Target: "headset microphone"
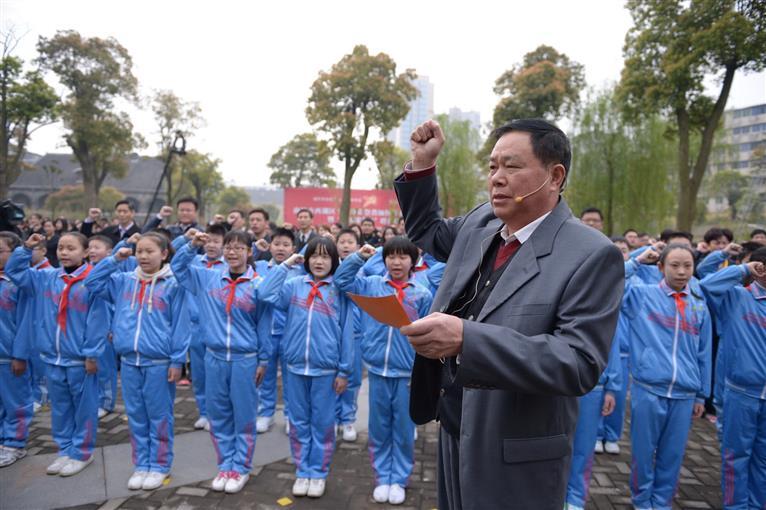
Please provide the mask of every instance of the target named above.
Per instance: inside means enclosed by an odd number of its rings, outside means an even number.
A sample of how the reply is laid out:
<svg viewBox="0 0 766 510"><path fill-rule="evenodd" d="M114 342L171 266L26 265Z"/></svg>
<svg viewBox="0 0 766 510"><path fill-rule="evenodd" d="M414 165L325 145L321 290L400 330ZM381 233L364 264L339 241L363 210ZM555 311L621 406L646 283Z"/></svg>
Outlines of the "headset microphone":
<svg viewBox="0 0 766 510"><path fill-rule="evenodd" d="M538 192L543 189L544 186L550 181L551 175L549 174L545 181L535 190L529 193L519 197L514 197L514 201L518 204L522 203L524 199Z"/></svg>

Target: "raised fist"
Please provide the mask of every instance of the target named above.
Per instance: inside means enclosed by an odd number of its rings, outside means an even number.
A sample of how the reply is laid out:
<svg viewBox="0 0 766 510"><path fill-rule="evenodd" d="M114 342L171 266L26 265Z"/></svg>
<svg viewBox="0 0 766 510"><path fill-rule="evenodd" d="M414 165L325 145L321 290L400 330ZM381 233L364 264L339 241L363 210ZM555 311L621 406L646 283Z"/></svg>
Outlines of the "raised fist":
<svg viewBox="0 0 766 510"><path fill-rule="evenodd" d="M96 221L100 218L102 213L101 209L97 208L90 208L88 212L88 218L94 221Z"/></svg>
<svg viewBox="0 0 766 510"><path fill-rule="evenodd" d="M648 265L655 264L659 259L659 254L655 250L651 249L647 249L647 250L640 254L636 259L639 263Z"/></svg>
<svg viewBox="0 0 766 510"><path fill-rule="evenodd" d="M428 120L416 128L412 133L410 138L413 170L422 170L434 166L445 141L443 132L438 122L432 120Z"/></svg>
<svg viewBox="0 0 766 510"><path fill-rule="evenodd" d="M45 237L42 234L37 233L30 235L24 243L27 248L31 249L45 241Z"/></svg>
<svg viewBox="0 0 766 510"><path fill-rule="evenodd" d="M270 246L269 242L264 239L260 239L256 241L255 246L259 251L264 252L269 251L270 247Z"/></svg>
<svg viewBox="0 0 766 510"><path fill-rule="evenodd" d="M136 245L141 238L141 234L137 232L132 235L127 239L126 243L132 245Z"/></svg>
<svg viewBox="0 0 766 510"><path fill-rule="evenodd" d="M736 243L730 243L724 248L724 252L730 257L735 257L739 255L742 251L742 246Z"/></svg>
<svg viewBox="0 0 766 510"><path fill-rule="evenodd" d="M373 256L376 253L376 249L372 246L368 244L366 244L360 248L358 252L358 253L362 258L366 260Z"/></svg>
<svg viewBox="0 0 766 510"><path fill-rule="evenodd" d="M127 247L124 247L119 249L115 255L115 258L119 261L124 261L128 259L132 254L132 249Z"/></svg>
<svg viewBox="0 0 766 510"><path fill-rule="evenodd" d="M192 239L191 244L196 247L201 247L205 245L209 240L209 235L204 232L197 232Z"/></svg>
<svg viewBox="0 0 766 510"><path fill-rule="evenodd" d="M751 275L755 278L762 278L766 277L766 265L761 262L749 262L747 265Z"/></svg>
<svg viewBox="0 0 766 510"><path fill-rule="evenodd" d="M166 205L161 208L161 209L159 213L160 216L165 219L169 218L173 213L173 208L167 205Z"/></svg>
<svg viewBox="0 0 766 510"><path fill-rule="evenodd" d="M194 238L198 232L201 232L197 229L193 228L189 228L184 234L185 237L190 240L194 239Z"/></svg>
<svg viewBox="0 0 766 510"><path fill-rule="evenodd" d="M292 255L284 262L288 267L292 267L299 264L303 264L305 259L304 260L304 256L298 253L296 253Z"/></svg>

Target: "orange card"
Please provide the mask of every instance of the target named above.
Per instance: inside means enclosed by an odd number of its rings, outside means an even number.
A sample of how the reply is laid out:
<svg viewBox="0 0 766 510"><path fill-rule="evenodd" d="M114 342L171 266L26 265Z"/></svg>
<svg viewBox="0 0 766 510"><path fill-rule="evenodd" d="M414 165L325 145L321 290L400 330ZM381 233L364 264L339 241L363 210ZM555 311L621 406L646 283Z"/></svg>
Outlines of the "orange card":
<svg viewBox="0 0 766 510"><path fill-rule="evenodd" d="M379 322L397 328L397 329L410 324L412 322L407 315L404 309L397 299L395 295L389 295L382 297L371 297L348 293L348 296L364 311Z"/></svg>

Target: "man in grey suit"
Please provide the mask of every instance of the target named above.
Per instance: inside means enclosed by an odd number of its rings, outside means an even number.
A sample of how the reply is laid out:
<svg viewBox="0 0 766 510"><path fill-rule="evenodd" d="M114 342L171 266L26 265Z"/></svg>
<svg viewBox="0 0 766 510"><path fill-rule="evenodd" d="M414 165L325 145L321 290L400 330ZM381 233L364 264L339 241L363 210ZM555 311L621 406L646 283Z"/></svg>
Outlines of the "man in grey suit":
<svg viewBox="0 0 766 510"><path fill-rule="evenodd" d="M461 217L442 219L436 176L436 161L445 139L437 122L429 121L416 128L411 138L413 160L394 184L409 237L426 252L448 263L430 315L402 329L417 352L412 375L410 413L418 425L437 418L440 422L438 489L440 509L497 509L561 510L564 505L572 442L578 415L577 397L592 390L606 364L623 292L623 261L620 253L604 235L575 219L561 195L571 160L569 140L556 126L539 119L516 120L494 131L496 142L490 158L488 182L490 200Z"/></svg>

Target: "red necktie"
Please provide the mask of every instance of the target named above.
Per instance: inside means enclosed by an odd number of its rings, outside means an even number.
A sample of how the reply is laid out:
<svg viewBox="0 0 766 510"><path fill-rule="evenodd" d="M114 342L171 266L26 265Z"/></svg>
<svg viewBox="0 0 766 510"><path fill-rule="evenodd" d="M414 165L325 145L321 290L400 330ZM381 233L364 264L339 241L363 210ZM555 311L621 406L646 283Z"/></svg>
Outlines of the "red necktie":
<svg viewBox="0 0 766 510"><path fill-rule="evenodd" d="M411 285L407 282L398 282L390 280L387 280L386 283L391 286L395 288L397 297L399 303L403 303L404 296L405 296L404 290Z"/></svg>
<svg viewBox="0 0 766 510"><path fill-rule="evenodd" d="M521 244L517 239L513 239L513 240L503 245L498 249L494 263L493 270L496 270L503 266L513 254L517 251Z"/></svg>
<svg viewBox="0 0 766 510"><path fill-rule="evenodd" d="M313 304L314 299L318 296L320 300L322 300L322 296L319 289L323 286L328 284L324 280L317 283L309 282L312 287L311 291L310 291L306 302L309 307Z"/></svg>
<svg viewBox="0 0 766 510"><path fill-rule="evenodd" d="M227 315L230 315L232 306L234 299L236 291L236 287L239 283L243 283L252 280L249 278L240 277L233 281L230 278L226 277L226 280L229 282L225 288L228 292L226 304L226 311ZM254 274L253 278L257 278L257 274Z"/></svg>
<svg viewBox="0 0 766 510"><path fill-rule="evenodd" d="M217 265L223 263L219 260L211 260L213 261L209 261L205 264L208 269L215 265Z"/></svg>
<svg viewBox="0 0 766 510"><path fill-rule="evenodd" d="M71 287L76 283L85 279L93 267L91 265L87 265L85 269L78 275L74 276L67 274L62 275L65 283L65 287L62 292L59 303L57 322L62 333L64 333L66 329L66 315Z"/></svg>
<svg viewBox="0 0 766 510"><path fill-rule="evenodd" d="M47 268L52 266L51 265L50 262L46 259L37 267L37 270L43 269Z"/></svg>
<svg viewBox="0 0 766 510"><path fill-rule="evenodd" d="M685 309L686 305L684 298L685 294L681 292L675 292L673 294L677 311L680 316L680 327L683 331L686 327Z"/></svg>

